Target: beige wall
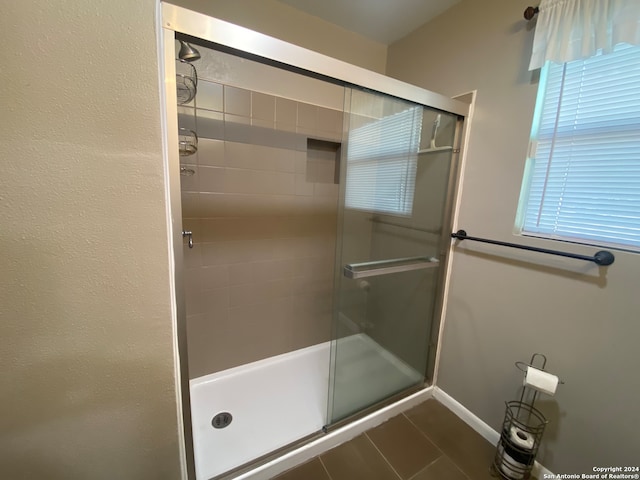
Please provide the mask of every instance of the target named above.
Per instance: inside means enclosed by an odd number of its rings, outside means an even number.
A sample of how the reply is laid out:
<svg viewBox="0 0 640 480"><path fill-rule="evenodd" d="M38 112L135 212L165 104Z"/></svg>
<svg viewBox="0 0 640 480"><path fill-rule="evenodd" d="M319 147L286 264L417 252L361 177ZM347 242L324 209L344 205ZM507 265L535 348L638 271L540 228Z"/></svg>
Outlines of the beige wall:
<svg viewBox="0 0 640 480"><path fill-rule="evenodd" d="M635 429L640 422L637 400L640 395L637 352L640 324L637 320L640 302L636 287L640 262L639 255L616 251L616 262L606 270L573 260L468 243L455 250L449 293L438 385L497 430L503 414L503 401L515 398L522 379L513 362L528 359L534 351L548 354L548 368L565 379L554 398L547 397L540 405L551 420L538 460L556 473L591 473L594 466L636 464L640 441ZM464 1L390 48L387 74L447 95L478 89L475 119L472 129L457 225L473 235L592 254L596 249L555 242L520 238L512 234L537 88L536 75L526 71L533 33L522 18L523 4L509 0Z"/></svg>
<svg viewBox="0 0 640 480"><path fill-rule="evenodd" d="M321 53L383 74L386 66L387 46L313 16L274 0L174 0L172 3L248 28Z"/></svg>
<svg viewBox="0 0 640 480"><path fill-rule="evenodd" d="M29 1L4 3L0 23L3 39L0 99L2 115L0 146L3 169L0 178L0 269L4 283L0 291L0 362L3 371L0 389L0 469L4 479L176 479L181 477L172 340L167 239L160 120L154 1Z"/></svg>
<svg viewBox="0 0 640 480"><path fill-rule="evenodd" d="M342 138L342 111L322 105L343 107L344 88L200 47L202 59L193 64L198 69L197 124L192 106L180 107L179 125L198 130L199 148L197 154L181 157L181 163L196 173L191 176L182 176L183 227L193 232L194 248L184 248L189 369L193 378L327 341L330 337L333 276L338 202L338 187L335 176L337 151L325 151L307 143L308 138L325 140L337 147ZM299 101L305 98L320 105Z"/></svg>

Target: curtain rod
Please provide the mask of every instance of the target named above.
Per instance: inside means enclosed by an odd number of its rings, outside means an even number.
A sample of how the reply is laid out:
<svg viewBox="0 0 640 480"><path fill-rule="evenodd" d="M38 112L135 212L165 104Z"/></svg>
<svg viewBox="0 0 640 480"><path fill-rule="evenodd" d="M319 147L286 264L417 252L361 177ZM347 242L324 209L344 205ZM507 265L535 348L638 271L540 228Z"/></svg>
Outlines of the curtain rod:
<svg viewBox="0 0 640 480"><path fill-rule="evenodd" d="M534 7L530 6L525 9L524 14L524 18L529 21L533 19L535 15L539 14L539 7Z"/></svg>

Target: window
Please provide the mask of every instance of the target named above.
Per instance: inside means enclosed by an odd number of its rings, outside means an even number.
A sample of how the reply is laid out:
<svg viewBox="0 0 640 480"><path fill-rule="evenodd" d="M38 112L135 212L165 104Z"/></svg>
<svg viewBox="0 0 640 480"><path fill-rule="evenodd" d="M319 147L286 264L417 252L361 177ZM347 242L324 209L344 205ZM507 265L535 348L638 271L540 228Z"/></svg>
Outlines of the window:
<svg viewBox="0 0 640 480"><path fill-rule="evenodd" d="M561 64L548 63L543 67L532 131L530 152L527 163L516 223L522 234L593 244L601 244L626 247L640 247L640 47L621 44L616 47L612 53Z"/></svg>
<svg viewBox="0 0 640 480"><path fill-rule="evenodd" d="M371 121L350 131L348 143L347 162L346 193L345 203L348 208L391 214L409 216L412 212L417 164L417 153L419 149L422 123L422 107L416 106L385 117Z"/></svg>

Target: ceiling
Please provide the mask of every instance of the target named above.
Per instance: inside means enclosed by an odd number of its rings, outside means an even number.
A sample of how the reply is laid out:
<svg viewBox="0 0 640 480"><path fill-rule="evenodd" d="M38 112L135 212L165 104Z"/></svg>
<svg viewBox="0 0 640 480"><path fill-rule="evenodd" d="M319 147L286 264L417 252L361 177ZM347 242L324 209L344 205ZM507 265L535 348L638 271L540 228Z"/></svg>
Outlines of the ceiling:
<svg viewBox="0 0 640 480"><path fill-rule="evenodd" d="M388 45L402 38L431 19L440 14L461 0L278 0L283 3L379 42Z"/></svg>

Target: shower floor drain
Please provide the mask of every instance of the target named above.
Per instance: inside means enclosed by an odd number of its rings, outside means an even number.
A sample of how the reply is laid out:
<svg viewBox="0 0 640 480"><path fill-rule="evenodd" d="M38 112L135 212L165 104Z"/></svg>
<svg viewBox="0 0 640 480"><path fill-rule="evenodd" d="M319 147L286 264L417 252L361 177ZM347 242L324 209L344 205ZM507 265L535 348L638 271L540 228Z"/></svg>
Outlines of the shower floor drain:
<svg viewBox="0 0 640 480"><path fill-rule="evenodd" d="M217 429L221 429L227 427L231 423L233 418L230 412L220 412L214 416L211 423L213 427Z"/></svg>

